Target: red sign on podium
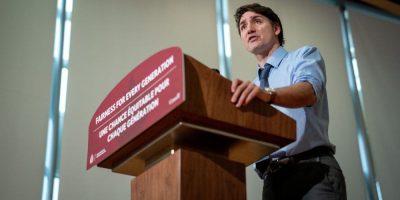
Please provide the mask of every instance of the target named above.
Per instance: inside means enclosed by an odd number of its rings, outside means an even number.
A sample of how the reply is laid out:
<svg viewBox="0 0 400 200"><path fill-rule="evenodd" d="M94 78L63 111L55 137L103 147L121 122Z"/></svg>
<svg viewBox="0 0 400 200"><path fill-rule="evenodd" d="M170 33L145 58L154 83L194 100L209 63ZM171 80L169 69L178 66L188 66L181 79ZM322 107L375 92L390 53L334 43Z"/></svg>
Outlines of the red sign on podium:
<svg viewBox="0 0 400 200"><path fill-rule="evenodd" d="M87 170L102 161L113 153L159 120L180 105L185 101L183 54L180 48L176 47L172 47L161 51L155 54L143 62L135 68L116 85L99 106L92 118L89 126L88 139Z"/></svg>

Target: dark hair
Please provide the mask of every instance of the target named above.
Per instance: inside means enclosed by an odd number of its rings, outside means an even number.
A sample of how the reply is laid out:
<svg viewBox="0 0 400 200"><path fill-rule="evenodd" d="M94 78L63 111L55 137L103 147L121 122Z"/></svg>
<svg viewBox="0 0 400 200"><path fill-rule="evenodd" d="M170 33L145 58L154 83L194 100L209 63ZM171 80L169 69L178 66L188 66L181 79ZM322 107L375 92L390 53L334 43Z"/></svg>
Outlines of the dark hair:
<svg viewBox="0 0 400 200"><path fill-rule="evenodd" d="M263 6L259 4L255 3L251 4L247 4L242 6L237 9L235 15L234 15L237 27L240 36L240 20L243 14L250 11L264 16L270 20L274 25L278 25L279 26L281 30L278 36L278 41L282 47L285 42L283 34L283 28L280 20L278 16L271 8Z"/></svg>

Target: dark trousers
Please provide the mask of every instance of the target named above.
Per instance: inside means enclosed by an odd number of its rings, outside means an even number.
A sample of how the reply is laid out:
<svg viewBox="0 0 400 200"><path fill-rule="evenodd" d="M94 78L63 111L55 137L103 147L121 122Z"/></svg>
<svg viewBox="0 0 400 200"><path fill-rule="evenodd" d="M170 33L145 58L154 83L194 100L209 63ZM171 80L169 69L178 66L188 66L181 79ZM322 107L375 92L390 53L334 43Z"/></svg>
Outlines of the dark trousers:
<svg viewBox="0 0 400 200"><path fill-rule="evenodd" d="M295 200L299 199L310 200L346 200L346 189L344 177L339 165L333 156L320 156L305 160L301 160L295 163L284 165L278 170L269 174L264 181L263 194L263 200Z"/></svg>

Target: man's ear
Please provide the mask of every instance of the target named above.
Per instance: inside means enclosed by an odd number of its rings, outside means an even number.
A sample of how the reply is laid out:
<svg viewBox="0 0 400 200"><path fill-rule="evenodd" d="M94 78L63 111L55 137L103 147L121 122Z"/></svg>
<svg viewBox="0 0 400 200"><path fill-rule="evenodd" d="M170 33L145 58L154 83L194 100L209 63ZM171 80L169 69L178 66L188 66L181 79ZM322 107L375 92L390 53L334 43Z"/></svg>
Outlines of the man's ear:
<svg viewBox="0 0 400 200"><path fill-rule="evenodd" d="M277 37L281 32L281 28L278 24L274 24L274 32Z"/></svg>

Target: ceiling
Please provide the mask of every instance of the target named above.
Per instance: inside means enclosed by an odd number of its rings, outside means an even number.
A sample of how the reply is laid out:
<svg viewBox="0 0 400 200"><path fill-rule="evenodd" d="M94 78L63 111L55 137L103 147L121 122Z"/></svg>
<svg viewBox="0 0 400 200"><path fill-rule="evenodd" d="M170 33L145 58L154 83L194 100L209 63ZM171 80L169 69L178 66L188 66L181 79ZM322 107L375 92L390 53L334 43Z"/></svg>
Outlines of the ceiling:
<svg viewBox="0 0 400 200"><path fill-rule="evenodd" d="M374 8L387 13L390 14L391 14L397 17L400 17L400 0L349 0L350 2L354 2L362 4L369 7Z"/></svg>

